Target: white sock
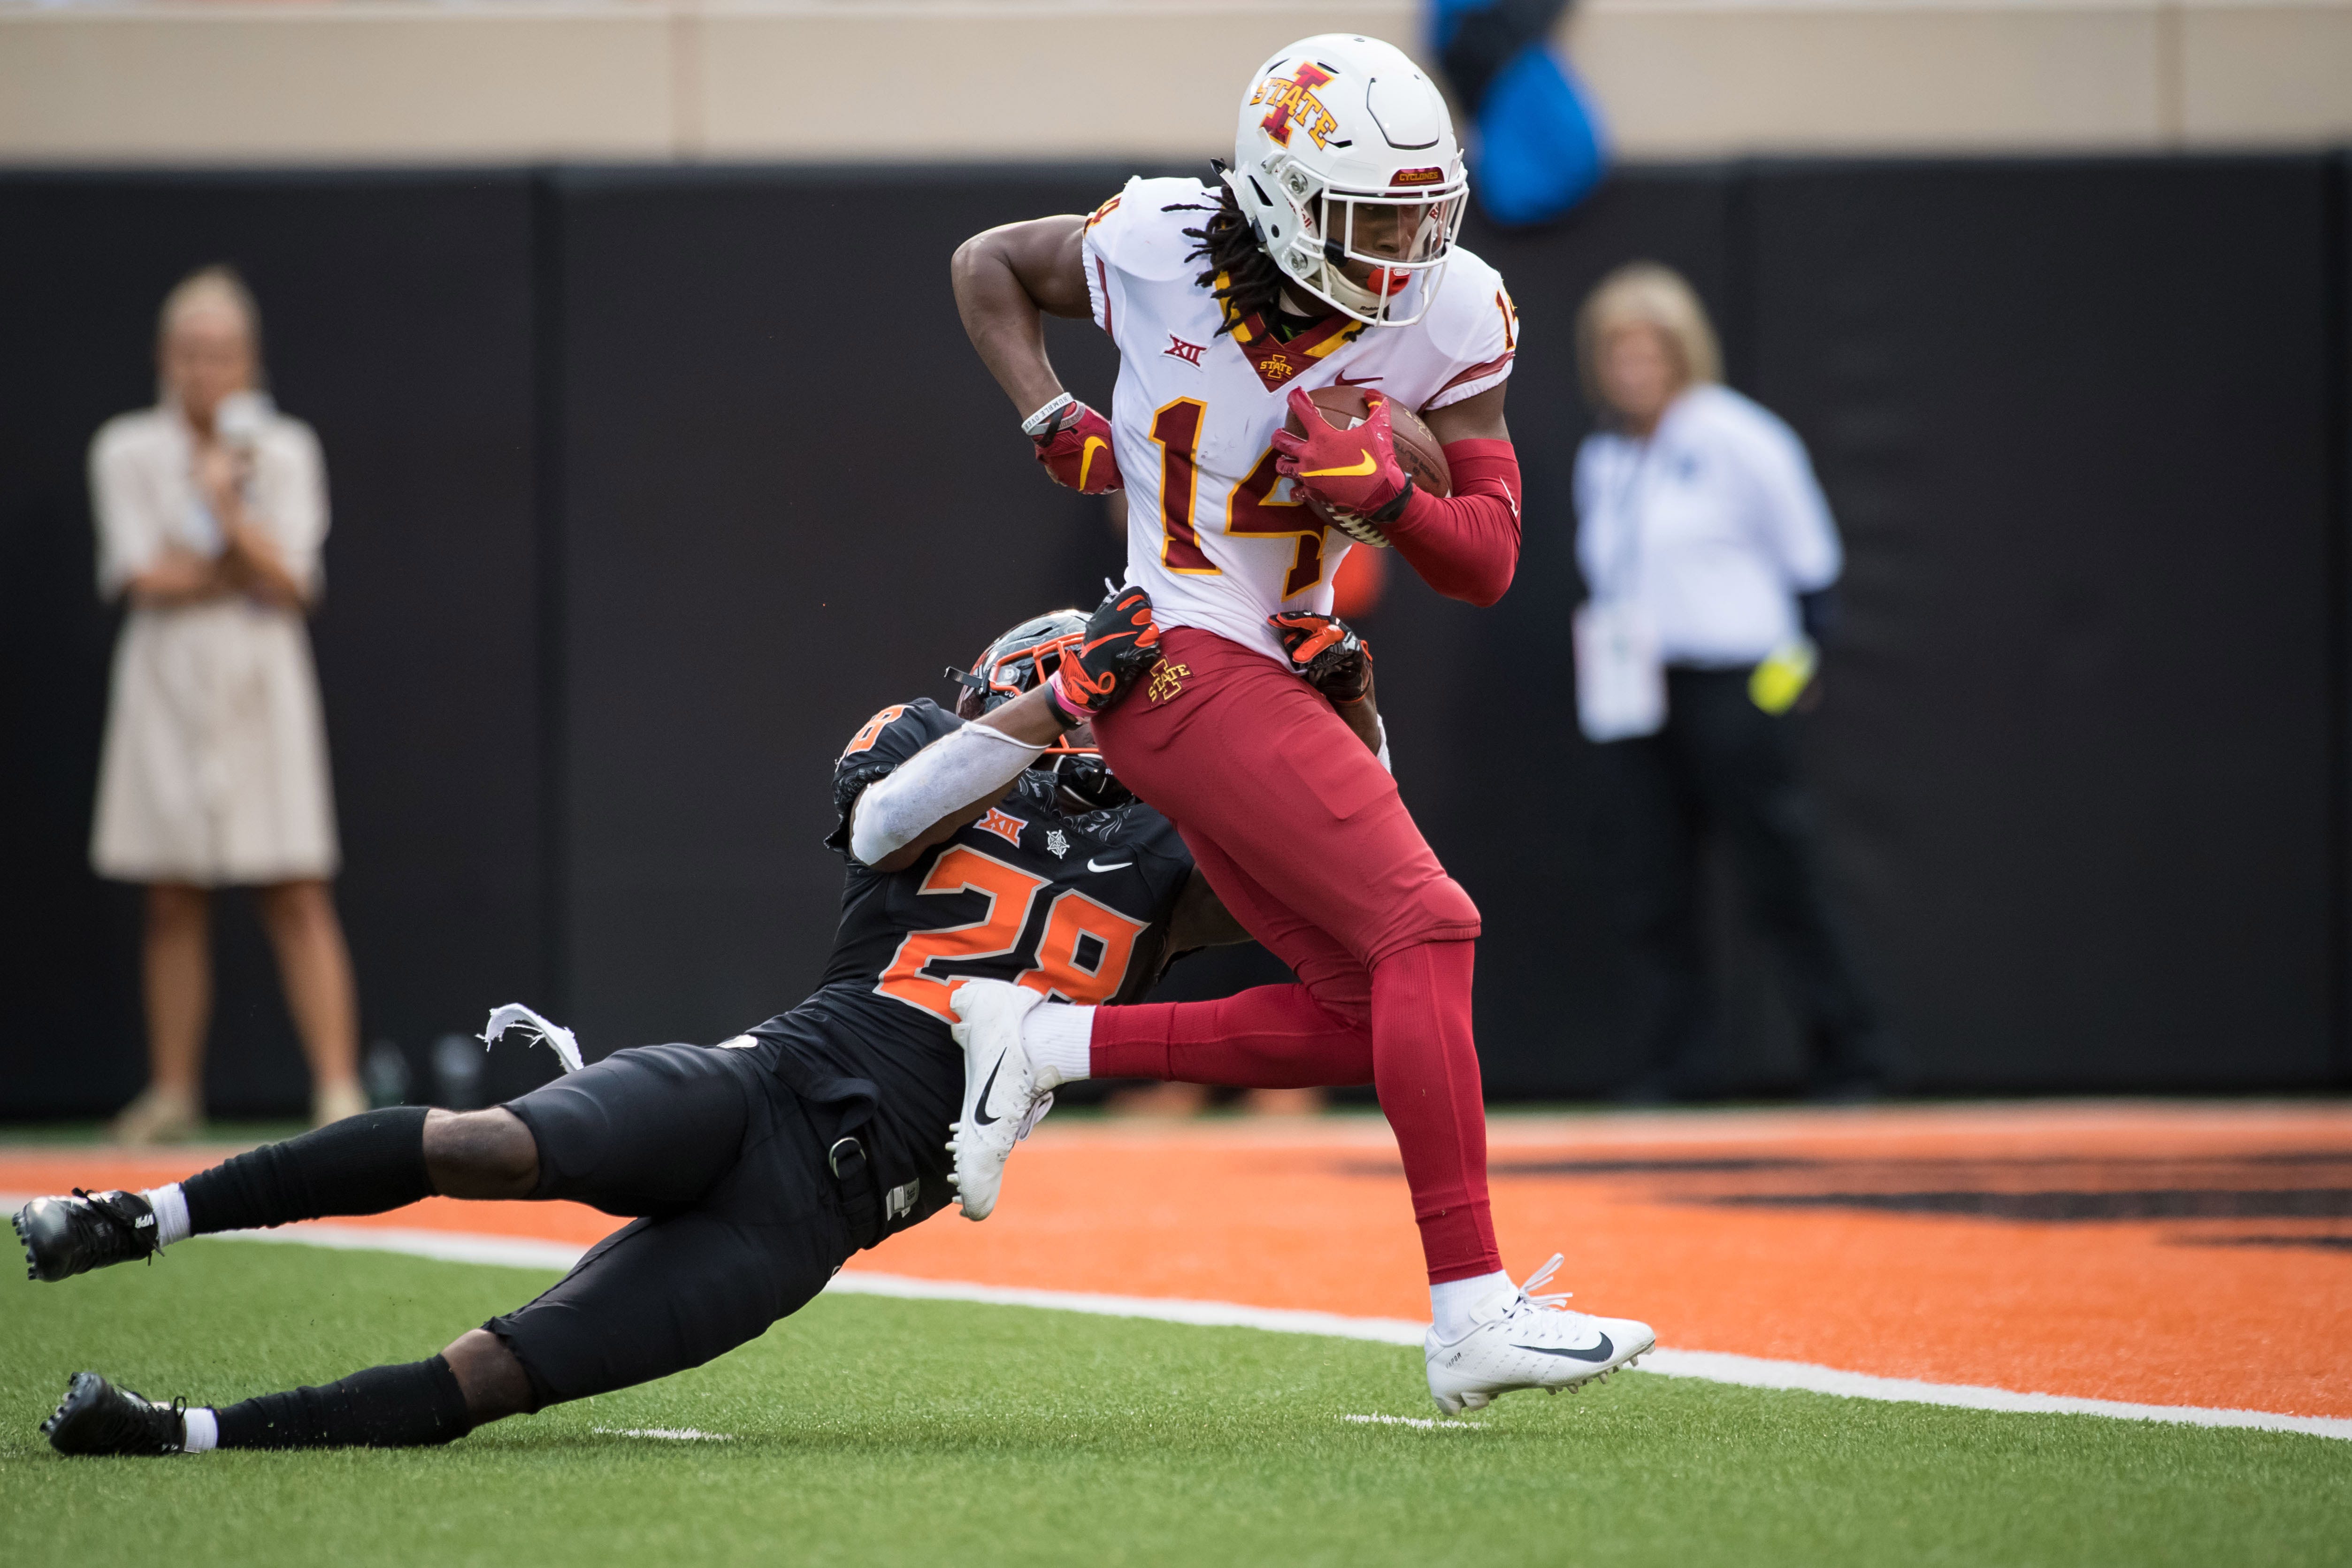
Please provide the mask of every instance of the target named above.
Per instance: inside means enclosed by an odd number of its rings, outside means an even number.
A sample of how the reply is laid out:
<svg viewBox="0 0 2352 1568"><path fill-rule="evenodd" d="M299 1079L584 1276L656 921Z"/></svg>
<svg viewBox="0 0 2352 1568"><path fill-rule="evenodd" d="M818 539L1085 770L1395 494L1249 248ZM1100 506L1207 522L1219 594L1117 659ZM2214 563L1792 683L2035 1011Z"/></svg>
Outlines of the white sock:
<svg viewBox="0 0 2352 1568"><path fill-rule="evenodd" d="M214 1409L207 1407L190 1407L184 1414L184 1451L192 1454L211 1451L216 1448L218 1437L217 1419Z"/></svg>
<svg viewBox="0 0 2352 1568"><path fill-rule="evenodd" d="M159 1188L147 1190L142 1194L153 1209L157 1228L157 1244L160 1249L190 1238L192 1233L188 1209L181 1185L174 1183Z"/></svg>
<svg viewBox="0 0 2352 1568"><path fill-rule="evenodd" d="M1086 1080L1091 1076L1090 1042L1095 1008L1049 1002L1033 1008L1024 1018L1022 1040L1040 1089L1050 1089L1065 1083Z"/></svg>
<svg viewBox="0 0 2352 1568"><path fill-rule="evenodd" d="M1516 1285L1507 1271L1499 1270L1482 1276L1430 1285L1433 1323L1440 1342L1450 1343L1467 1333L1475 1325L1473 1311L1500 1294L1515 1291Z"/></svg>

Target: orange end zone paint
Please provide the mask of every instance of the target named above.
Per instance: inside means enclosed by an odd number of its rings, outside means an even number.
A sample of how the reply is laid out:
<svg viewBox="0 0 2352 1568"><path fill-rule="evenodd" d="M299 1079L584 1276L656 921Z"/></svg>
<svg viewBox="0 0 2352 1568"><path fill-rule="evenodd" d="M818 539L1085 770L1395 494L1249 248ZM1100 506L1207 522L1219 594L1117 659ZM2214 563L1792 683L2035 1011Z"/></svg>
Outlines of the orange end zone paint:
<svg viewBox="0 0 2352 1568"><path fill-rule="evenodd" d="M2352 1417L2352 1110L2337 1105L2066 1105L1496 1118L1491 1136L1495 1213L1509 1267L1522 1274L1558 1249L1577 1307L1651 1321L1664 1345L1811 1363L1867 1374L2125 1401ZM1380 1317L1425 1317L1425 1297L1406 1191L1385 1126L1368 1118L1274 1124L1049 1124L1016 1153L996 1215L981 1226L948 1213L860 1258L853 1268L993 1285L1213 1300ZM205 1155L0 1149L0 1192L59 1191L71 1185L154 1185L203 1165ZM463 1204L436 1198L373 1223L588 1243L618 1222L576 1205Z"/></svg>

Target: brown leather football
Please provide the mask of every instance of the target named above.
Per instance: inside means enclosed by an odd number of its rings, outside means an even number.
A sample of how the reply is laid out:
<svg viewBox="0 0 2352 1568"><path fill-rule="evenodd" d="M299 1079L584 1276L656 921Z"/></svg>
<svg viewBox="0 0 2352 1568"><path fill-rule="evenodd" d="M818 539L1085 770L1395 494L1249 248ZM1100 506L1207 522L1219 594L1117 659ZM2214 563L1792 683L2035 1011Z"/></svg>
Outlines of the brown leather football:
<svg viewBox="0 0 2352 1568"><path fill-rule="evenodd" d="M1420 490L1439 497L1451 495L1450 467L1437 439L1417 414L1391 398L1386 401L1398 463ZM1362 422L1369 402L1364 389L1357 386L1331 386L1312 390L1308 396L1334 428L1346 429ZM1337 526L1320 501L1309 495L1306 497L1311 511L1328 525ZM1295 409L1286 422L1294 434L1303 431Z"/></svg>

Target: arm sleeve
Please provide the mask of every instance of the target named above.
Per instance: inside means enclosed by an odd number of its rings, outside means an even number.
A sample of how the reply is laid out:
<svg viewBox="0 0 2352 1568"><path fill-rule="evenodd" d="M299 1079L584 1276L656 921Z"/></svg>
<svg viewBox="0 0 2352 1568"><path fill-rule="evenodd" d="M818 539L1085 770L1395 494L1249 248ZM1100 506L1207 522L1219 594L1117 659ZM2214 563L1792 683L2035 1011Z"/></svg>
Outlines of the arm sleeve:
<svg viewBox="0 0 2352 1568"><path fill-rule="evenodd" d="M883 708L860 727L835 764L834 801L839 818L836 827L825 841L828 847L849 855L853 818L858 800L866 789L883 779L936 739L961 727L961 721L927 698Z"/></svg>
<svg viewBox="0 0 2352 1568"><path fill-rule="evenodd" d="M1756 536L1771 556L1790 592L1802 595L1824 588L1839 577L1843 563L1842 547L1829 507L1801 442L1794 433L1774 422L1741 443L1740 456L1748 473Z"/></svg>
<svg viewBox="0 0 2352 1568"><path fill-rule="evenodd" d="M1017 741L982 720L960 726L863 789L850 810L849 852L860 862L872 865L921 835L940 821L979 800L998 799L1042 753L1045 747Z"/></svg>
<svg viewBox="0 0 2352 1568"><path fill-rule="evenodd" d="M1449 444L1444 450L1453 475L1454 496L1441 498L1415 489L1400 517L1381 526L1396 550L1431 587L1445 596L1484 607L1497 602L1513 580L1521 544L1519 467L1510 441L1475 438Z"/></svg>
<svg viewBox="0 0 2352 1568"><path fill-rule="evenodd" d="M92 442L89 461L89 481L97 539L97 585L100 598L110 601L122 594L131 580L153 564L163 544L163 532L148 489L142 482L136 455L111 426L101 430Z"/></svg>

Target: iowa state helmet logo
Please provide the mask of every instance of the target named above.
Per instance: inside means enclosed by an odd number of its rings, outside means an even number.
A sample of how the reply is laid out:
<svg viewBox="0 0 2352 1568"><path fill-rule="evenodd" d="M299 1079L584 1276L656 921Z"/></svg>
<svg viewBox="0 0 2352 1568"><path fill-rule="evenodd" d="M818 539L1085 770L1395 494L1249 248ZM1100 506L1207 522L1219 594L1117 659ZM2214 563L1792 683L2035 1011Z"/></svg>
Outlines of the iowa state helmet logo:
<svg viewBox="0 0 2352 1568"><path fill-rule="evenodd" d="M1295 130L1304 130L1319 150L1339 126L1335 118L1315 95L1315 89L1335 79L1331 74L1310 62L1301 61L1290 78L1274 75L1260 84L1251 100L1252 107L1264 102L1270 107L1260 126L1276 143L1288 148Z"/></svg>

